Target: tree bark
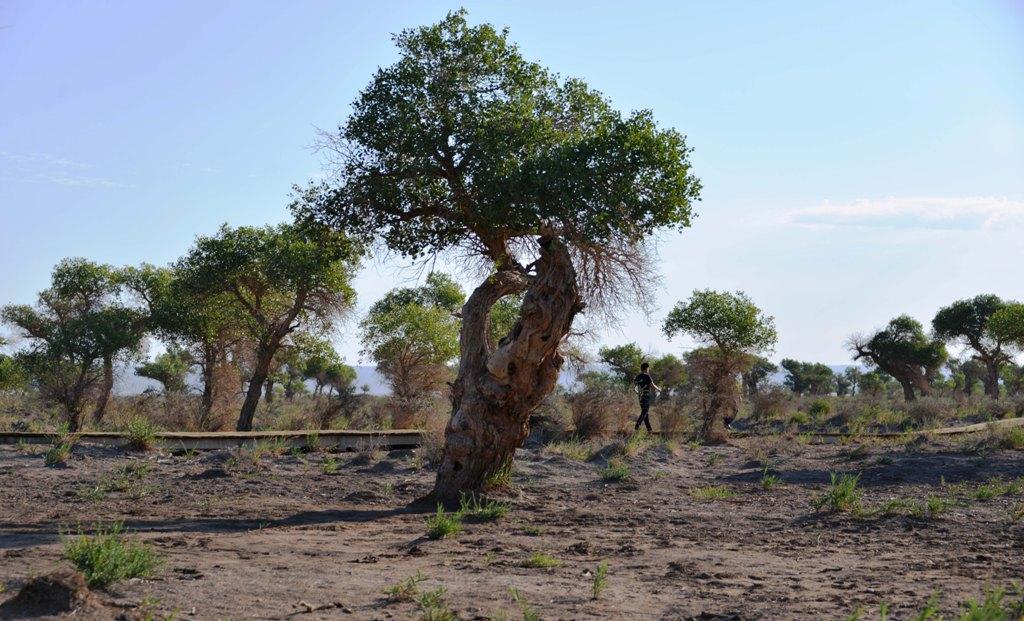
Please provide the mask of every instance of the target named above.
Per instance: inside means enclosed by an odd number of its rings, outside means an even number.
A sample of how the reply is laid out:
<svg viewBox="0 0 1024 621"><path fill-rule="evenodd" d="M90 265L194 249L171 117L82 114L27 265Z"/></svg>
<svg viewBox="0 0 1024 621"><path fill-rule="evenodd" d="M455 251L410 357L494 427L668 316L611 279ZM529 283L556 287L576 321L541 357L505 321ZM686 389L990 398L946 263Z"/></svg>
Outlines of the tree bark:
<svg viewBox="0 0 1024 621"><path fill-rule="evenodd" d="M438 472L434 490L435 500L452 504L464 493L475 493L481 490L490 476L508 466L529 433L529 415L555 387L563 361L557 349L569 331L575 316L583 308L575 271L567 248L561 239L550 235L539 238L540 253L536 275L530 276L516 270L504 269L493 274L473 292L462 309L459 373L452 387L452 416L446 428L443 460ZM526 290L518 320L512 330L493 350L489 344L489 312L500 298Z"/></svg>
<svg viewBox="0 0 1024 621"><path fill-rule="evenodd" d="M275 383L273 379L268 377L265 383L264 398L266 403L272 403L274 400L274 389Z"/></svg>
<svg viewBox="0 0 1024 621"><path fill-rule="evenodd" d="M100 386L96 404L92 417L93 423L97 425L103 420L112 390L114 382L114 377L113 362L111 358L105 358L103 361L103 377Z"/></svg>
<svg viewBox="0 0 1024 621"><path fill-rule="evenodd" d="M983 379L985 394L994 399L998 399L1000 395L999 380L999 366L997 361L993 358L983 360L986 368L986 373Z"/></svg>
<svg viewBox="0 0 1024 621"><path fill-rule="evenodd" d="M244 402L241 409L239 419L236 426L236 431L251 431L256 410L269 373L272 360L276 347L265 347L261 346L257 353L257 358L253 374L249 381Z"/></svg>

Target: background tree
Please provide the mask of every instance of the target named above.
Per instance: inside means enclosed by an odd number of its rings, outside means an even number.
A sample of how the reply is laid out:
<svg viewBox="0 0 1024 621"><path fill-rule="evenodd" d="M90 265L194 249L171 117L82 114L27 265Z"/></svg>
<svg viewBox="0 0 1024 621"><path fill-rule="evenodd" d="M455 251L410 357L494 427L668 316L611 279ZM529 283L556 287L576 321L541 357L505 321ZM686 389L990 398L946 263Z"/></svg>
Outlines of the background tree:
<svg viewBox="0 0 1024 621"><path fill-rule="evenodd" d="M884 395L888 393L893 380L889 375L879 370L873 370L863 373L860 377L860 384L859 389L860 393L876 397Z"/></svg>
<svg viewBox="0 0 1024 621"><path fill-rule="evenodd" d="M767 379L778 370L778 366L762 356L754 356L749 367L742 374L742 382L748 398L752 399L756 397L766 383Z"/></svg>
<svg viewBox="0 0 1024 621"><path fill-rule="evenodd" d="M848 366L841 374L837 374L837 394L840 396L858 394L862 377L863 375L861 369L855 366ZM838 392L841 384L843 387L843 393Z"/></svg>
<svg viewBox="0 0 1024 621"><path fill-rule="evenodd" d="M122 350L136 347L141 339L141 317L138 312L123 305L118 298L121 283L114 269L82 259L65 259L54 268L50 287L39 294L36 306L9 305L0 310L0 318L17 329L28 341L28 346L16 355L19 365L26 371L45 399L61 406L64 418L71 430L80 430L84 409L90 400L95 402L94 416L102 417L114 380L113 360Z"/></svg>
<svg viewBox="0 0 1024 621"><path fill-rule="evenodd" d="M25 369L21 365L15 357L4 353L0 353L0 392L6 392L24 388L28 382L28 376ZM0 338L0 347L6 346L7 342L2 338Z"/></svg>
<svg viewBox="0 0 1024 621"><path fill-rule="evenodd" d="M913 401L916 397L915 390L922 395L929 394L930 385L929 381L948 357L942 340L929 338L918 321L906 315L902 315L890 321L887 327L868 337L853 335L847 343L854 356L854 360L864 360L896 379L903 389L905 401Z"/></svg>
<svg viewBox="0 0 1024 621"><path fill-rule="evenodd" d="M217 235L198 238L190 252L177 263L182 288L199 299L219 298L230 302L253 344L252 365L245 397L236 427L240 431L251 430L256 409L275 355L287 336L300 329L325 332L354 305L355 295L350 283L362 250L344 235L311 223L258 227L221 228ZM309 196L305 195L298 198L294 207L299 208Z"/></svg>
<svg viewBox="0 0 1024 621"><path fill-rule="evenodd" d="M707 348L694 357L703 363L698 365L704 385L704 419L700 435L706 441L719 441L727 435L721 419L734 417L739 408L736 375L751 367L756 355L772 348L777 339L773 318L765 315L742 291L734 293L698 290L684 303L677 303L666 319L662 330L670 338L680 334L687 334Z"/></svg>
<svg viewBox="0 0 1024 621"><path fill-rule="evenodd" d="M975 388L979 382L983 383L987 373L986 366L979 360L972 358L962 360L952 359L947 361L946 366L950 374L950 378L954 388L961 391L967 395L973 394Z"/></svg>
<svg viewBox="0 0 1024 621"><path fill-rule="evenodd" d="M199 429L217 429L221 425L213 416L214 405L227 400L240 373L234 355L245 340L245 329L230 294L191 288L182 278L182 273L174 268L164 268L143 264L138 267L127 268L121 273L125 284L149 311L148 331L170 346L186 352L199 372L201 387L201 406L196 424Z"/></svg>
<svg viewBox="0 0 1024 621"><path fill-rule="evenodd" d="M661 389L659 397L663 400L667 400L681 392L685 387L689 379L684 361L670 353L662 356L652 357L649 361L651 366L650 372Z"/></svg>
<svg viewBox="0 0 1024 621"><path fill-rule="evenodd" d="M640 348L634 343L628 343L623 345L608 347L601 347L598 352L599 360L605 364L624 386L632 384L634 378L639 372L640 366L647 358Z"/></svg>
<svg viewBox="0 0 1024 621"><path fill-rule="evenodd" d="M799 395L809 394L814 395L825 395L830 394L836 390L836 380L835 375L831 368L824 364L797 361L792 359L783 359L780 365L788 372L783 384Z"/></svg>
<svg viewBox="0 0 1024 621"><path fill-rule="evenodd" d="M160 353L155 358L136 367L136 374L159 382L162 386L164 394L185 394L188 389L187 379L189 371L194 364L194 360L190 352L172 343L165 352Z"/></svg>
<svg viewBox="0 0 1024 621"><path fill-rule="evenodd" d="M961 342L973 350L975 358L985 366L986 373L982 378L987 396L999 398L999 367L1009 359L1002 336L999 332L990 329L990 319L1008 304L996 295L986 294L969 299L959 300L950 305L939 310L932 322L933 329L936 336L948 342L953 341Z"/></svg>
<svg viewBox="0 0 1024 621"><path fill-rule="evenodd" d="M469 26L462 11L434 25L404 31L394 38L400 52L397 63L379 70L354 103L352 115L335 135L325 136L323 145L336 164L337 181L324 189L325 201L309 215L367 239L378 239L403 256L422 258L453 250L480 259L490 275L471 294L462 310L459 371L452 390L453 414L447 427L444 454L434 493L447 501L479 489L491 474L507 466L527 436L530 414L555 387L563 361L559 349L585 303L593 312L615 309L632 300L649 300L652 269L645 263L651 250L647 240L659 229L687 226L700 186L690 171L689 150L679 132L658 128L647 110L625 116L579 80L560 80L538 64L526 61L504 33L489 25ZM493 346L491 310L501 298L523 294L518 318L510 331Z"/></svg>
<svg viewBox="0 0 1024 621"><path fill-rule="evenodd" d="M415 416L415 412L422 408L422 399L431 394L441 394L451 376L450 363L459 356L459 340L460 322L457 315L465 299L462 289L447 274L431 273L423 287L394 289L374 304L361 324L363 354L373 361L390 386L392 394L404 415Z"/></svg>

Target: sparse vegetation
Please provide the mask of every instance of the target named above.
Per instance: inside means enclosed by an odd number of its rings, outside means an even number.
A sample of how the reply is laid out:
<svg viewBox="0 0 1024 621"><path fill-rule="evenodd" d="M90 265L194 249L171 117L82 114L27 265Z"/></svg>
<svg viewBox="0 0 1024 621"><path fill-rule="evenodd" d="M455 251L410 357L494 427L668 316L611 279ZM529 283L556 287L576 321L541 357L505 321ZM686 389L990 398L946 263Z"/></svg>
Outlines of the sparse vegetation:
<svg viewBox="0 0 1024 621"><path fill-rule="evenodd" d="M417 572L415 575L405 579L394 585L384 590L384 594L388 596L390 600L409 602L415 601L419 593L419 585L427 579L421 572Z"/></svg>
<svg viewBox="0 0 1024 621"><path fill-rule="evenodd" d="M93 587L105 587L117 581L137 577L151 576L159 564L156 554L148 545L133 541L126 537L121 523L115 523L106 528L98 526L94 535L80 534L76 536L66 536L63 543L63 555L77 567L85 576L88 584Z"/></svg>
<svg viewBox="0 0 1024 621"><path fill-rule="evenodd" d="M142 417L136 417L129 421L125 426L124 431L126 435L129 447L134 450L143 451L148 451L153 449L156 444L156 435L158 428L148 418Z"/></svg>
<svg viewBox="0 0 1024 621"><path fill-rule="evenodd" d="M545 553L539 552L535 552L521 563L523 567L534 568L543 568L541 569L553 568L561 565L561 561Z"/></svg>
<svg viewBox="0 0 1024 621"><path fill-rule="evenodd" d="M693 498L706 501L725 500L735 497L735 493L727 487L723 485L709 486L693 488L690 493Z"/></svg>
<svg viewBox="0 0 1024 621"><path fill-rule="evenodd" d="M437 505L436 513L426 519L428 538L435 540L443 539L461 532L463 516L461 512L446 512L441 504Z"/></svg>
<svg viewBox="0 0 1024 621"><path fill-rule="evenodd" d="M509 504L492 500L484 499L478 496L463 495L460 505L459 513L464 518L479 521L484 521L495 520L505 516L509 510Z"/></svg>
<svg viewBox="0 0 1024 621"><path fill-rule="evenodd" d="M609 569L609 565L607 561L602 561L596 567L593 575L592 590L593 598L596 600L607 586L608 575Z"/></svg>
<svg viewBox="0 0 1024 621"><path fill-rule="evenodd" d="M854 475L846 473L841 474L831 473L830 478L830 486L824 495L814 502L817 509L825 508L833 512L851 512L859 509L863 493L859 486L860 474Z"/></svg>
<svg viewBox="0 0 1024 621"><path fill-rule="evenodd" d="M628 466L625 462L616 458L612 458L600 472L602 479L606 481L619 481L627 479L630 475L630 470Z"/></svg>
<svg viewBox="0 0 1024 621"><path fill-rule="evenodd" d="M765 466L762 471L760 482L762 489L769 490L782 483L781 477L770 472L768 466Z"/></svg>

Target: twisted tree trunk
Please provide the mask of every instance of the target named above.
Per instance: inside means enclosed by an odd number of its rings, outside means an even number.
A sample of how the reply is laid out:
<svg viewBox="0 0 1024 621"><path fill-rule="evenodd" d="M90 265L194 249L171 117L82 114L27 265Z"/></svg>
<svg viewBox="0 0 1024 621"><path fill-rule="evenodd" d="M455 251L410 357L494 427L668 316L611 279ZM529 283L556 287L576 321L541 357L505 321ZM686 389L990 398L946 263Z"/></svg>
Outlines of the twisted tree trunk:
<svg viewBox="0 0 1024 621"><path fill-rule="evenodd" d="M435 484L434 495L437 500L448 503L457 501L462 493L478 493L490 476L508 466L529 432L529 417L537 406L555 387L563 361L557 349L569 331L575 316L583 308L574 267L564 242L557 237L545 236L539 239L540 251L536 274L531 276L517 270L503 269L493 274L473 292L463 307L460 340L461 350L459 372L452 388L453 415L446 428L444 455ZM489 344L489 312L500 298L526 290L519 318L511 331L493 350Z"/></svg>
<svg viewBox="0 0 1024 621"><path fill-rule="evenodd" d="M95 408L92 415L94 425L99 425L104 417L114 383L114 377L113 360L110 358L103 358L103 378L100 385Z"/></svg>
<svg viewBox="0 0 1024 621"><path fill-rule="evenodd" d="M999 380L999 365L998 360L994 357L989 357L982 360L986 368L986 373L983 378L983 382L986 395L994 399L998 399L1000 395Z"/></svg>

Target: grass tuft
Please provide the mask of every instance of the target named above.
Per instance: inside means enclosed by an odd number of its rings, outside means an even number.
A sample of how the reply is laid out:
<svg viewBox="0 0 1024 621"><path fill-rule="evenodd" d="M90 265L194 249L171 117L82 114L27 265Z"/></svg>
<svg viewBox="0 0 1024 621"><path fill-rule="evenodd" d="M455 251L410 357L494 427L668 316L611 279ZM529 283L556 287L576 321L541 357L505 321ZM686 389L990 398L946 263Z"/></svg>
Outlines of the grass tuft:
<svg viewBox="0 0 1024 621"><path fill-rule="evenodd" d="M535 568L552 568L561 565L561 561L547 554L539 552L536 552L522 562L522 567Z"/></svg>
<svg viewBox="0 0 1024 621"><path fill-rule="evenodd" d="M416 574L384 590L384 594L391 600L409 602L415 601L419 593L419 585L427 579L421 572L417 572Z"/></svg>
<svg viewBox="0 0 1024 621"><path fill-rule="evenodd" d="M160 563L153 549L145 544L131 541L124 536L123 524L118 522L105 529L98 526L94 535L81 534L76 537L65 537L63 544L63 556L74 564L84 575L90 587L105 587L114 582L125 579L151 576Z"/></svg>
<svg viewBox="0 0 1024 621"><path fill-rule="evenodd" d="M443 505L439 503L435 514L426 519L427 529L427 537L433 540L440 540L459 533L462 529L462 512L445 513Z"/></svg>
<svg viewBox="0 0 1024 621"><path fill-rule="evenodd" d="M859 509L863 491L858 487L861 474L853 475L846 473L841 474L831 473L830 486L826 493L815 502L815 507L819 509L826 508L832 512L853 512Z"/></svg>
<svg viewBox="0 0 1024 621"><path fill-rule="evenodd" d="M133 450L144 451L152 450L156 445L156 434L158 430L157 426L147 418L139 416L132 419L125 425L124 432L127 438L129 448Z"/></svg>
<svg viewBox="0 0 1024 621"><path fill-rule="evenodd" d="M690 493L693 498L700 500L712 501L719 500L726 500L734 497L736 494L727 487L723 485L700 487L692 489Z"/></svg>
<svg viewBox="0 0 1024 621"><path fill-rule="evenodd" d="M509 504L490 500L486 500L476 496L464 494L461 499L459 512L463 517L478 521L487 521L499 519L507 515L509 508Z"/></svg>
<svg viewBox="0 0 1024 621"><path fill-rule="evenodd" d="M593 599L597 599L602 591L607 587L607 577L609 569L609 565L607 561L601 561L595 570L592 586Z"/></svg>
<svg viewBox="0 0 1024 621"><path fill-rule="evenodd" d="M602 479L606 481L619 481L627 479L630 474L629 468L621 459L610 459L607 464L606 467L602 468L600 472Z"/></svg>

